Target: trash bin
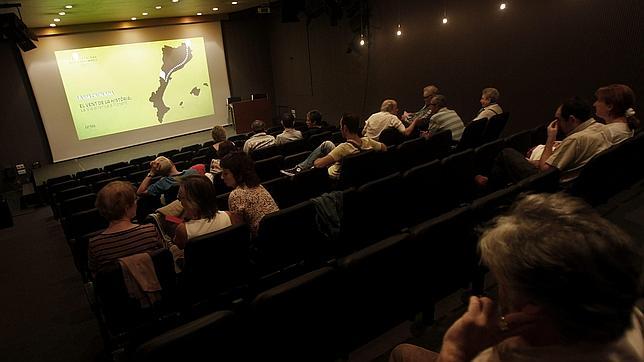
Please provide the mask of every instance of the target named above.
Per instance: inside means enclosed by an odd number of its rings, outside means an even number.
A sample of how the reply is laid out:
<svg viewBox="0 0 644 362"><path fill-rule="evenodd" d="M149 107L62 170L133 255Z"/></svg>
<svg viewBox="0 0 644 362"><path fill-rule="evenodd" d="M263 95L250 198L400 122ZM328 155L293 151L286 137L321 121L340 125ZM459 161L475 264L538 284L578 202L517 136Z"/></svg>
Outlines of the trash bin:
<svg viewBox="0 0 644 362"><path fill-rule="evenodd" d="M0 196L0 228L7 228L13 226L13 222L11 213L7 200L3 197Z"/></svg>

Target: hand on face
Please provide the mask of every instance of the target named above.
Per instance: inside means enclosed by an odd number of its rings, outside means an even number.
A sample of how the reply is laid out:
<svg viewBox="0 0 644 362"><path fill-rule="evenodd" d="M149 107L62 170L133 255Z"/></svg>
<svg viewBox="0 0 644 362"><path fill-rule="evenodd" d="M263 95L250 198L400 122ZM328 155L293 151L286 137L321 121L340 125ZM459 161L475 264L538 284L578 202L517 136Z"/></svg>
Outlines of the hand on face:
<svg viewBox="0 0 644 362"><path fill-rule="evenodd" d="M472 359L485 349L497 344L507 338L519 335L532 328L537 320L537 315L518 312L507 314L501 319L493 301L485 296L481 298L472 296L466 313L449 328L444 337L440 355L448 354L457 360L468 361Z"/></svg>
<svg viewBox="0 0 644 362"><path fill-rule="evenodd" d="M156 175L158 172L160 168L160 163L154 160L150 162L150 172L152 175Z"/></svg>
<svg viewBox="0 0 644 362"><path fill-rule="evenodd" d="M559 127L557 118L556 119L552 121L547 128L547 138L553 141L555 140L558 132Z"/></svg>

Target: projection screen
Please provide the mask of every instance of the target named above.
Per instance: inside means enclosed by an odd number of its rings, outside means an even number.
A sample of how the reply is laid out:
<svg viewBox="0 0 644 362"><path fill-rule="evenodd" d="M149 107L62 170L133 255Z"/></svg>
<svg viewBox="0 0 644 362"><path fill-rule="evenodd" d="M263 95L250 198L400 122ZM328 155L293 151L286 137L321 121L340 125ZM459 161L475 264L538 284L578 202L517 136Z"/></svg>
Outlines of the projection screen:
<svg viewBox="0 0 644 362"><path fill-rule="evenodd" d="M203 23L53 36L41 38L37 49L22 54L47 135L54 162L62 161L208 129L214 125L227 123L226 99L230 94L220 26L219 22Z"/></svg>

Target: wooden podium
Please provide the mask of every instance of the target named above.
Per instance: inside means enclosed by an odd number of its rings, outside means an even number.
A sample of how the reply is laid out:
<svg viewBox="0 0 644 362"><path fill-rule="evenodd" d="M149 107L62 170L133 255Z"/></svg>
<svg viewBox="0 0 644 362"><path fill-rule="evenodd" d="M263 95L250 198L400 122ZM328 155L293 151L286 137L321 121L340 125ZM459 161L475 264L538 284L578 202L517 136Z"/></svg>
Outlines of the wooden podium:
<svg viewBox="0 0 644 362"><path fill-rule="evenodd" d="M251 131L251 125L254 120L262 120L269 126L273 116L272 104L266 97L254 100L247 100L236 102L230 104L232 111L233 120L237 134Z"/></svg>

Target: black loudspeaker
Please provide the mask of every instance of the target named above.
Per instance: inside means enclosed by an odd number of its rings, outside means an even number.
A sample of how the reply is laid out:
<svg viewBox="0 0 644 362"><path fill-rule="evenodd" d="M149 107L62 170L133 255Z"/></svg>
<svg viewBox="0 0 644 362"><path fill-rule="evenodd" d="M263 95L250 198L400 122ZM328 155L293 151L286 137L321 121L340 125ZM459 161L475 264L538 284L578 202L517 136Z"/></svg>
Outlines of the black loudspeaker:
<svg viewBox="0 0 644 362"><path fill-rule="evenodd" d="M3 39L8 39L16 43L18 47L25 52L36 48L36 44L32 41L37 41L37 36L27 28L27 27L15 13L7 13L3 14L0 14L0 30Z"/></svg>

